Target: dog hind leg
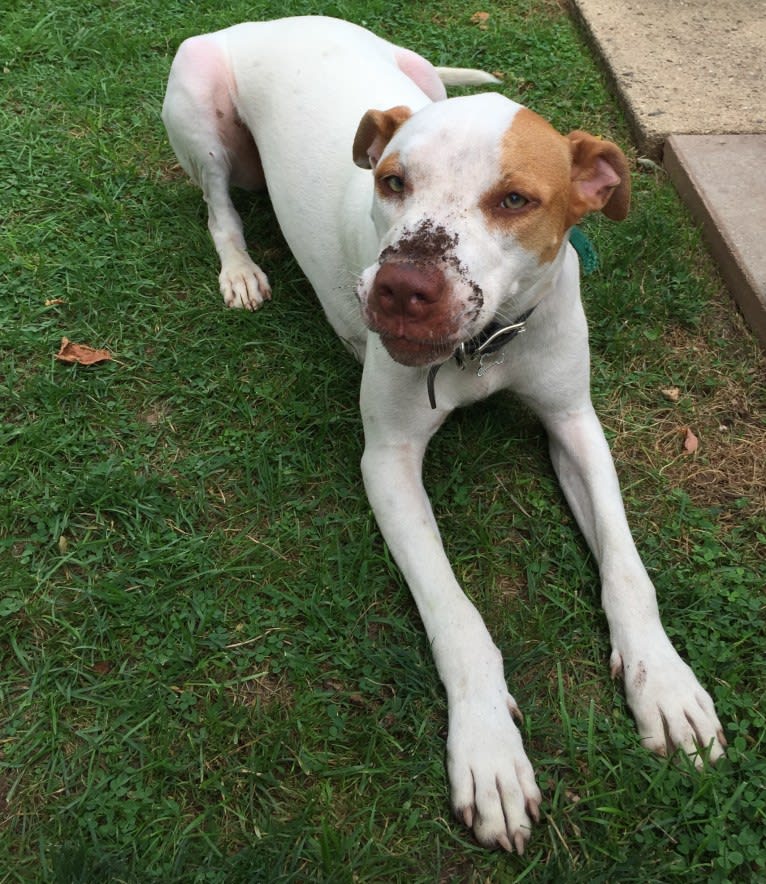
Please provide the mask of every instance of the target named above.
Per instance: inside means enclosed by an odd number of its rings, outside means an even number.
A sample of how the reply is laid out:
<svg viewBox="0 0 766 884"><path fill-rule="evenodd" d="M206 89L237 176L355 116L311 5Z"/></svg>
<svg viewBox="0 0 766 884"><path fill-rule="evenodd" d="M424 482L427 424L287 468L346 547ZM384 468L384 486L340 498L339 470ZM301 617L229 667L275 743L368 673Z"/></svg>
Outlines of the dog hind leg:
<svg viewBox="0 0 766 884"><path fill-rule="evenodd" d="M208 226L221 263L219 283L226 306L256 310L271 294L268 278L247 253L241 220L230 198L229 187L233 185L252 190L263 189L266 183L254 138L239 117L233 98L234 87L223 48L213 34L187 39L178 50L171 69L162 114L170 142L182 167L202 190L208 209Z"/></svg>

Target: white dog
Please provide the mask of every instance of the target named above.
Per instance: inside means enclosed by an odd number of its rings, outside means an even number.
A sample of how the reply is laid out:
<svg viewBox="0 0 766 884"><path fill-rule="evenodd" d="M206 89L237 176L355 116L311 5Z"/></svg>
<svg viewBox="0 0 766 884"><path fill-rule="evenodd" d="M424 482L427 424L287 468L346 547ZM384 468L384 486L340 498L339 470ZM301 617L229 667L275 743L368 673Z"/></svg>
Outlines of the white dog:
<svg viewBox="0 0 766 884"><path fill-rule="evenodd" d="M209 205L209 227L221 261L220 286L227 306L256 309L271 295L267 278L246 252L240 220L230 201L228 187L267 188L283 234L337 333L362 361L361 406L366 443L362 466L365 488L381 530L409 585L428 636L449 703L448 765L453 808L481 843L522 851L542 799L513 717L519 710L505 683L502 658L477 611L461 590L448 562L421 478L421 464L429 439L452 410L509 387L538 414L548 433L552 461L573 512L599 565L612 648L611 673L624 675L626 695L645 746L663 755L679 747L701 764L701 749L713 761L723 753L724 737L710 697L676 652L661 625L655 593L631 538L610 453L590 400L587 328L580 299L577 256L568 241L569 229L591 210L621 221L629 207L629 170L619 148L580 131L563 137L535 113L495 93L443 100L450 74L352 24L317 16L239 25L184 41L173 63L162 114L173 149ZM480 82L476 72L454 71L455 82Z"/></svg>

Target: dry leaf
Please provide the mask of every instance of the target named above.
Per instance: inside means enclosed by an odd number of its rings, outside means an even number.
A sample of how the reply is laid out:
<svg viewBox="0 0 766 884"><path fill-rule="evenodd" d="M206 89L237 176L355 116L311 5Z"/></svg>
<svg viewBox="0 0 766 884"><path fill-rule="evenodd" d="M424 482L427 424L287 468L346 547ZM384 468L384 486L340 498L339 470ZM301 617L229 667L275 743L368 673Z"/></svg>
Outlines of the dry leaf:
<svg viewBox="0 0 766 884"><path fill-rule="evenodd" d="M44 303L44 307L48 307L65 304L67 302L62 298L53 298L49 299L46 299Z"/></svg>
<svg viewBox="0 0 766 884"><path fill-rule="evenodd" d="M476 12L471 16L470 21L473 23L478 25L480 29L487 29L489 24L487 24L489 17L490 19L490 14L486 12Z"/></svg>
<svg viewBox="0 0 766 884"><path fill-rule="evenodd" d="M325 688L330 689L337 692L340 692L345 688L342 682L336 679L329 679L324 682Z"/></svg>
<svg viewBox="0 0 766 884"><path fill-rule="evenodd" d="M58 360L68 363L76 363L82 365L90 365L112 359L111 355L108 351L104 350L95 349L88 346L70 342L66 337L62 337L60 349L56 356Z"/></svg>
<svg viewBox="0 0 766 884"><path fill-rule="evenodd" d="M685 436L683 444L683 449L685 453L691 454L695 453L699 445L699 440L689 427L685 427L683 433L684 431Z"/></svg>
<svg viewBox="0 0 766 884"><path fill-rule="evenodd" d="M679 401L680 397L680 389L677 387L669 387L661 390L663 397L668 400L675 403Z"/></svg>

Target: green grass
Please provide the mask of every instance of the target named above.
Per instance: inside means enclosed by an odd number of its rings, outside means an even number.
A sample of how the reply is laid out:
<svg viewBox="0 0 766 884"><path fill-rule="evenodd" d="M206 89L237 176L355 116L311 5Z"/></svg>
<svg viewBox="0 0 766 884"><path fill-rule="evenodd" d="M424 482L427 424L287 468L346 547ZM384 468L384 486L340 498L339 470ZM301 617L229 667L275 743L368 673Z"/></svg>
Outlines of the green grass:
<svg viewBox="0 0 766 884"><path fill-rule="evenodd" d="M377 533L357 476L362 433L356 407L359 370L332 336L280 237L265 198L237 197L255 253L274 282L275 300L255 316L222 309L200 194L177 172L158 117L173 50L184 37L249 18L322 11L359 21L442 62L505 71L505 90L549 117L560 129L586 128L628 145L626 127L575 27L553 0L486 4L488 31L469 23L475 7L456 2L216 3L27 0L4 11L0 50L2 93L0 367L3 393L0 522L0 882L545 881L601 882L756 881L766 876L764 717L763 543L766 538L764 361L733 308L672 189L659 173L634 172L634 211L624 224L589 223L603 269L585 283L593 343L594 398L613 445L633 527L674 639L715 698L731 745L726 761L702 775L642 751L619 684L608 681L608 642L594 568L551 473L540 425L503 396L455 416L434 441L425 473L452 561L503 651L510 687L525 711L525 738L544 793L543 817L523 859L484 851L449 817L444 766L445 702L413 604ZM61 336L112 351L114 361L85 370L54 361ZM682 427L692 426L702 442L695 457L681 453ZM677 404L662 396L669 385L681 390Z"/></svg>

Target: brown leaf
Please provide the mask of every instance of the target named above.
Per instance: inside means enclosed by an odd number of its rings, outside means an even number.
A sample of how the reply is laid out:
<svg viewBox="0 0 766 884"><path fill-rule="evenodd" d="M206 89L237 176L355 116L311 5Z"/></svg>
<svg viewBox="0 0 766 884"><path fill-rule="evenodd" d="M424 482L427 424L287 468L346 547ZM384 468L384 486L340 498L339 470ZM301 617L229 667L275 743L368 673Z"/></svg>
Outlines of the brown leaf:
<svg viewBox="0 0 766 884"><path fill-rule="evenodd" d="M683 445L684 453L691 454L695 453L699 445L698 437L692 432L691 428L687 427L683 431L685 435Z"/></svg>
<svg viewBox="0 0 766 884"><path fill-rule="evenodd" d="M66 337L62 337L60 349L56 355L56 359L68 363L75 363L83 365L90 365L112 359L111 354L105 350L95 349L88 346L70 342Z"/></svg>
<svg viewBox="0 0 766 884"><path fill-rule="evenodd" d="M324 688L332 690L336 692L341 692L344 688L343 683L336 679L329 679L324 682Z"/></svg>
<svg viewBox="0 0 766 884"><path fill-rule="evenodd" d="M487 29L488 25L487 23L490 17L489 13L480 11L473 14L470 19L471 22L479 26L480 29Z"/></svg>

